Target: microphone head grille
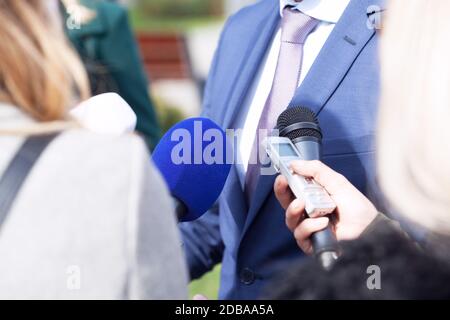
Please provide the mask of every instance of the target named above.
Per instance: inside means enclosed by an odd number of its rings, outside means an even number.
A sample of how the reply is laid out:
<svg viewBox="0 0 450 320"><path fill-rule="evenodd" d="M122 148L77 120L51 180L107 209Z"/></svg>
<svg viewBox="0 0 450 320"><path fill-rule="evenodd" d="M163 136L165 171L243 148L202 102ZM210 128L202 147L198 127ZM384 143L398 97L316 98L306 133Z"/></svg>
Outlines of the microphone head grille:
<svg viewBox="0 0 450 320"><path fill-rule="evenodd" d="M286 128L292 125L300 123L315 123L318 127L319 123L316 115L311 109L304 107L293 107L285 110L279 117L277 123L277 129L281 132ZM300 137L314 137L318 139L322 139L322 134L320 130L306 128L304 129L297 129L284 133L283 136L293 140Z"/></svg>
<svg viewBox="0 0 450 320"><path fill-rule="evenodd" d="M227 159L228 152L232 152L231 146L227 141L226 133L218 124L207 118L190 118L177 124L164 135L152 155L153 162L160 171L172 195L185 205L188 213L182 218L182 222L196 220L214 205L223 189L231 169L231 164ZM214 152L216 156L213 163L207 163L203 156L208 153L207 149L212 143L204 138L204 133L210 131L215 133L215 138L223 142ZM174 139L176 133L181 131L189 134ZM196 152L202 158L196 164ZM197 130L200 130L201 138L197 141ZM178 160L173 156L183 158ZM180 149L180 145L185 146Z"/></svg>

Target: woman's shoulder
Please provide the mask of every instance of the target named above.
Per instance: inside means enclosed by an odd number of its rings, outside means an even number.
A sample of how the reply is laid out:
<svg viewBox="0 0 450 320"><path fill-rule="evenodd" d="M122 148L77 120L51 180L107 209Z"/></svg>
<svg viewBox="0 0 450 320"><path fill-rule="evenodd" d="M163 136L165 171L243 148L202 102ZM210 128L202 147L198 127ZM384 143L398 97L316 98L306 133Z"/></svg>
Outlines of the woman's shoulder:
<svg viewBox="0 0 450 320"><path fill-rule="evenodd" d="M142 166L142 163L150 162L150 154L143 140L137 134L127 134L118 136L112 135L97 134L83 129L75 129L61 133L50 146L48 152L49 156L61 158L64 154L64 163L71 165L76 165L79 167L88 168L88 167L101 169L106 167L110 169L115 166L119 168L123 167Z"/></svg>
<svg viewBox="0 0 450 320"><path fill-rule="evenodd" d="M66 146L67 147L75 148L79 150L88 150L99 149L100 151L104 151L122 153L126 150L142 153L149 153L141 137L133 133L118 135L102 134L98 134L86 129L73 129L64 132L59 135L55 141L57 143L62 147Z"/></svg>

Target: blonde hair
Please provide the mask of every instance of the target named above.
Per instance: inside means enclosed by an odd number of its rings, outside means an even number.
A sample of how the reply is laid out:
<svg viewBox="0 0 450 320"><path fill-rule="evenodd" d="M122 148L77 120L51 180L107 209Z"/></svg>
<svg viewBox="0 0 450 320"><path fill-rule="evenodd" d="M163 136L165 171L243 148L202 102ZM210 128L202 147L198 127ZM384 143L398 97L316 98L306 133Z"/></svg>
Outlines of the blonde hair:
<svg viewBox="0 0 450 320"><path fill-rule="evenodd" d="M51 18L44 0L0 0L0 101L6 102L18 107L38 121L45 122L64 120L68 109L80 99L89 98L89 88L87 76L79 59L68 44L60 28L55 25L55 21Z"/></svg>
<svg viewBox="0 0 450 320"><path fill-rule="evenodd" d="M381 185L392 205L408 218L438 233L450 234L450 61L450 45L448 38L450 27L450 2L446 0L410 0L406 1L394 0L390 2L382 34L381 62L382 68L382 94L379 120L378 153L378 167Z"/></svg>

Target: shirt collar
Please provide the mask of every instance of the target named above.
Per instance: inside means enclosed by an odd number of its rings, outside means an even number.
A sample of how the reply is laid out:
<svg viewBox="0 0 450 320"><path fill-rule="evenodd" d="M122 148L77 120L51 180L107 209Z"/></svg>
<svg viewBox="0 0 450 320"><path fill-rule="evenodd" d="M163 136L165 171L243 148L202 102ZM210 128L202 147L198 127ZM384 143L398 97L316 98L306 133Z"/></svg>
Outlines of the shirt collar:
<svg viewBox="0 0 450 320"><path fill-rule="evenodd" d="M307 15L320 21L331 23L337 23L351 0L304 0L300 2L297 2L293 0L280 0L280 13L283 17L283 11L286 6L291 6Z"/></svg>

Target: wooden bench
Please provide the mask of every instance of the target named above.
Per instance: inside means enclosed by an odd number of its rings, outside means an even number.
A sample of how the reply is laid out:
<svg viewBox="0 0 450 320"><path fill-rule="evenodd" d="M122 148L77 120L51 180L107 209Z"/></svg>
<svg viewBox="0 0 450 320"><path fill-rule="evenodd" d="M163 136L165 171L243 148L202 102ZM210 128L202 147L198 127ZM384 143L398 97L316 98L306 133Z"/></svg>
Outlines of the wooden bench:
<svg viewBox="0 0 450 320"><path fill-rule="evenodd" d="M137 35L137 37L140 47L141 53L146 70L149 77L152 81L163 79L183 79L192 78L192 72L190 64L189 56L184 36L179 34L163 34L141 33Z"/></svg>

